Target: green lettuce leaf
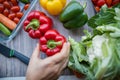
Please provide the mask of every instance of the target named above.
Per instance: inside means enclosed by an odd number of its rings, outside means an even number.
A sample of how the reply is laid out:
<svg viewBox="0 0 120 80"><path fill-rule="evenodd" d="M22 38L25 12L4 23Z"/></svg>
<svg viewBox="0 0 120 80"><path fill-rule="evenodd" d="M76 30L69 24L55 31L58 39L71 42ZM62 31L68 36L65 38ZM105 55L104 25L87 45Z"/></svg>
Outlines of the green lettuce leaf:
<svg viewBox="0 0 120 80"><path fill-rule="evenodd" d="M70 54L68 67L72 69L73 70L75 70L85 75L87 77L84 79L89 80L113 80L117 77L120 76L120 69L119 71L120 67L120 37L119 39L110 37L109 34L104 34L102 35L98 35L94 37L93 37L91 46L86 45L83 43L85 45L83 45L78 42L77 42L71 38L69 38L69 42L71 43L71 49ZM99 45L96 45L97 44ZM82 46L79 46L80 45Z"/></svg>
<svg viewBox="0 0 120 80"><path fill-rule="evenodd" d="M112 23L116 23L116 20L113 18L116 16L114 8L107 8L107 7L105 4L101 9L101 11L94 16L88 20L88 26L90 26L92 28L96 28L98 26L102 25L106 25L107 23L107 25Z"/></svg>
<svg viewBox="0 0 120 80"><path fill-rule="evenodd" d="M115 6L113 7L115 8L109 8L109 9L105 6L102 7L101 11L91 18L90 19L87 24L93 28L93 32L89 32L86 30L84 31L85 35L86 36L83 36L80 42L76 42L74 39L70 38L69 37L69 41L71 45L70 55L69 60L68 67L73 70L77 70L76 71L85 75L85 80L119 80L120 78L120 4Z"/></svg>

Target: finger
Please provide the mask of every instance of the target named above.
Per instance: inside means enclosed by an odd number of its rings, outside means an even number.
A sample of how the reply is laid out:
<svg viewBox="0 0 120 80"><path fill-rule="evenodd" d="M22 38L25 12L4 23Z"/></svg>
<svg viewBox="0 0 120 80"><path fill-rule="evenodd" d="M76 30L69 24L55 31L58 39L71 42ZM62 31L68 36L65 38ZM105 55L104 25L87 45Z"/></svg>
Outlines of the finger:
<svg viewBox="0 0 120 80"><path fill-rule="evenodd" d="M65 59L67 60L63 60L65 61L60 64L58 64L59 68L59 73L60 73L67 67L68 61L70 59Z"/></svg>
<svg viewBox="0 0 120 80"><path fill-rule="evenodd" d="M58 64L59 68L58 75L62 74L67 66L68 62L68 58L65 62L64 60L64 63L60 65L61 64Z"/></svg>
<svg viewBox="0 0 120 80"><path fill-rule="evenodd" d="M40 53L39 44L37 42L37 45L34 51L33 50L32 58L40 58Z"/></svg>
<svg viewBox="0 0 120 80"><path fill-rule="evenodd" d="M62 50L61 49L60 53L58 53L48 58L48 59L53 61L54 63L55 61L55 65L56 64L62 61L68 57L69 55L70 47L70 43L64 43Z"/></svg>
<svg viewBox="0 0 120 80"><path fill-rule="evenodd" d="M66 55L64 54L69 55L70 47L70 43L68 41L65 45L64 43L62 50L59 52L64 55Z"/></svg>
<svg viewBox="0 0 120 80"><path fill-rule="evenodd" d="M64 64L61 65L61 71L66 68L69 60L68 58L64 63Z"/></svg>

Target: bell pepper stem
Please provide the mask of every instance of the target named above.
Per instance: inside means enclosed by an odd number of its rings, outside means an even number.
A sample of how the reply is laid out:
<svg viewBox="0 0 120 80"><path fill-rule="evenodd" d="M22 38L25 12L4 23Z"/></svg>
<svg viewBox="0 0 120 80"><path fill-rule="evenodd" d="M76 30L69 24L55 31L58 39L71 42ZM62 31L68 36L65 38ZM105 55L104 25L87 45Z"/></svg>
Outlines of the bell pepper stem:
<svg viewBox="0 0 120 80"><path fill-rule="evenodd" d="M51 49L54 49L57 45L61 45L63 43L61 41L57 42L56 42L53 40L49 40L47 43L47 47Z"/></svg>
<svg viewBox="0 0 120 80"><path fill-rule="evenodd" d="M85 1L83 5L84 10L87 6L87 2ZM71 1L75 1L77 0L73 0Z"/></svg>
<svg viewBox="0 0 120 80"><path fill-rule="evenodd" d="M38 29L39 25L40 27L40 22L36 19L32 19L32 21L26 26L26 30L30 28L34 29L34 30Z"/></svg>

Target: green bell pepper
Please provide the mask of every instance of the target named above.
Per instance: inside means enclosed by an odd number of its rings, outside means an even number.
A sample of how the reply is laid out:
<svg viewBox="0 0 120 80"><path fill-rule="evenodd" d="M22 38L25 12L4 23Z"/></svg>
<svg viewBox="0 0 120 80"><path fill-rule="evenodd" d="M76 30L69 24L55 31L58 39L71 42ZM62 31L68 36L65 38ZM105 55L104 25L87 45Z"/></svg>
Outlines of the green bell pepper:
<svg viewBox="0 0 120 80"><path fill-rule="evenodd" d="M81 27L88 21L88 17L86 13L84 12L84 8L83 7L79 2L75 1L71 1L65 8L60 15L59 20L60 18L60 20L63 24L65 28L69 29L73 29Z"/></svg>

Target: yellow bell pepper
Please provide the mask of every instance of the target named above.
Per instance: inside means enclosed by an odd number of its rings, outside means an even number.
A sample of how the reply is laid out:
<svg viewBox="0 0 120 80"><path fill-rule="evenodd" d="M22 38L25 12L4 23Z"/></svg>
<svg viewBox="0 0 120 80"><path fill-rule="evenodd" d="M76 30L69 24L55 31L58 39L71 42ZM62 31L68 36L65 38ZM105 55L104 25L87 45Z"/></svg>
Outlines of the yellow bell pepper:
<svg viewBox="0 0 120 80"><path fill-rule="evenodd" d="M67 0L40 0L40 2L41 6L45 9L52 15L59 15L64 7L65 7L66 1Z"/></svg>

